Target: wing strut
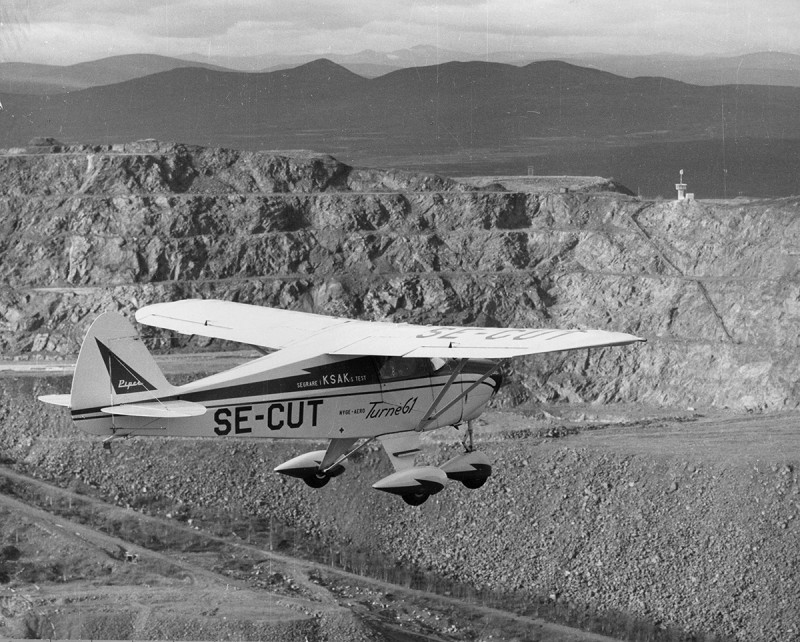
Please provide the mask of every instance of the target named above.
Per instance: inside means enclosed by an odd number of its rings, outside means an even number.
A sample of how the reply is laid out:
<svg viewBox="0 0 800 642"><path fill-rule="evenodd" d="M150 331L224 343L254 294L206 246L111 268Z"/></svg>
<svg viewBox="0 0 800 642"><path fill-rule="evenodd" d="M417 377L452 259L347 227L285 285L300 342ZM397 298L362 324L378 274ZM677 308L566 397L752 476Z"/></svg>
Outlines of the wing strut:
<svg viewBox="0 0 800 642"><path fill-rule="evenodd" d="M426 411L415 429L417 432L421 431L434 419L430 416L435 412L438 405L441 400L449 390L458 376L466 365L467 359L462 357L443 388ZM457 399L461 399L460 395ZM446 407L449 408L451 404Z"/></svg>
<svg viewBox="0 0 800 642"><path fill-rule="evenodd" d="M492 368L482 375L479 379L472 383L469 387L440 410L436 409L437 404L452 385L455 378L463 368L468 359L461 359L458 367L445 386L428 410L416 428L415 431L424 431L427 426L435 421L459 401L464 398L474 389L498 370L500 366L500 362L496 362Z"/></svg>

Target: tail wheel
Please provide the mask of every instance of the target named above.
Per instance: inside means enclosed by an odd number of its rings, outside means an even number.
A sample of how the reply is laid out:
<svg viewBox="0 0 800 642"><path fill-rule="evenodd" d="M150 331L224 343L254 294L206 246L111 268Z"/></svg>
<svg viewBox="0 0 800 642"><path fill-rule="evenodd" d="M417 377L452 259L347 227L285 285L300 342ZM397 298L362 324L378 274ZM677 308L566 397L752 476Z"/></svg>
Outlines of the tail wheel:
<svg viewBox="0 0 800 642"><path fill-rule="evenodd" d="M418 506L424 503L428 498L430 494L426 492L417 492L415 493L408 493L401 496L404 501L408 504L412 506Z"/></svg>

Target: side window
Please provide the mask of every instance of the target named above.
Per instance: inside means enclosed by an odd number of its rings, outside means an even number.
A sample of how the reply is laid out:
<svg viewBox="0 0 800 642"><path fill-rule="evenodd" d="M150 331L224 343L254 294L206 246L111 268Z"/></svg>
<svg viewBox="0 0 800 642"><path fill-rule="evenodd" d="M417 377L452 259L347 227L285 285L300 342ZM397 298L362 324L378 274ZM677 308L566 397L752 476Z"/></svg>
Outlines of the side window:
<svg viewBox="0 0 800 642"><path fill-rule="evenodd" d="M423 358L388 357L379 366L379 375L382 382L428 376L431 372L431 360Z"/></svg>
<svg viewBox="0 0 800 642"><path fill-rule="evenodd" d="M432 367L432 374L439 375L451 374L458 365L458 359L445 359L436 357L429 359Z"/></svg>

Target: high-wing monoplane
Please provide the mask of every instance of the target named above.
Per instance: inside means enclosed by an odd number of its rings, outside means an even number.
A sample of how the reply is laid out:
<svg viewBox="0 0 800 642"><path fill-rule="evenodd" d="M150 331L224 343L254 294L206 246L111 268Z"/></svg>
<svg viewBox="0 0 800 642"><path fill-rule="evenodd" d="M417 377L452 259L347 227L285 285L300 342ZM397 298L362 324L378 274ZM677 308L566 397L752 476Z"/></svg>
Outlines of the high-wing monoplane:
<svg viewBox="0 0 800 642"><path fill-rule="evenodd" d="M302 454L277 466L274 471L303 480L317 489L344 471L344 461L376 438L383 446L396 472L374 483L372 487L401 496L409 504L418 505L443 488L449 478L473 489L482 486L491 474L490 460L472 445L472 423L501 388L500 361L509 357L634 343L643 340L630 334L602 331L433 326L355 320L214 300L186 300L145 306L135 314L138 322L178 332L238 342L259 348L265 355L231 369L178 387L169 383L132 325L118 313L102 313L89 328L78 357L70 395L46 395L40 400L70 408L74 423L86 432L107 437L105 441L134 436L165 436L230 438L283 438L328 440L327 448ZM415 464L420 448L419 433L447 426L466 426L463 453L439 466Z"/></svg>

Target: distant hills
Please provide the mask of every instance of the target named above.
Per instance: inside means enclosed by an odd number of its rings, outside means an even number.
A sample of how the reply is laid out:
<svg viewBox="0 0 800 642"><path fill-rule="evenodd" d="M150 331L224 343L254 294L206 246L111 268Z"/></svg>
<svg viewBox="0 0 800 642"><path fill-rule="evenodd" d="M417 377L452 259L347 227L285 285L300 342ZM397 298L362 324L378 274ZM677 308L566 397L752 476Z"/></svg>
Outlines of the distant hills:
<svg viewBox="0 0 800 642"><path fill-rule="evenodd" d="M525 140L572 137L589 140L604 137L650 139L654 138L761 137L776 139L800 137L800 88L747 86L701 87L661 78L628 78L556 61L532 63L523 67L494 63L457 63L401 70L368 80L330 61L322 59L293 69L256 74L197 68L177 68L118 83L50 96L6 95L0 140L3 145L22 145L32 136L49 135L84 142L149 137L224 145L251 139L247 146L285 145L304 138L329 144L343 138L379 139L381 145L431 149L442 152L457 148L513 145Z"/></svg>
<svg viewBox="0 0 800 642"><path fill-rule="evenodd" d="M418 46L389 52L367 50L354 54L329 54L326 58L362 76L375 77L403 68L431 66L453 62L490 62L524 66L534 62L555 60L609 72L631 78L642 76L662 77L698 85L745 84L800 86L800 55L776 52L765 52L733 56L684 56L672 54L650 55L645 56L594 54L566 55L555 52L494 52L481 56L429 46ZM209 63L239 71L271 71L298 66L318 59L318 55L289 56L209 57L195 54L186 58L195 62Z"/></svg>
<svg viewBox="0 0 800 642"><path fill-rule="evenodd" d="M397 70L370 80L327 60L318 60L292 69L261 73L245 73L195 67L178 67L112 84L46 96L4 94L0 114L0 147L24 146L34 136L51 136L66 142L103 143L149 138L245 149L312 149L332 154L349 163L378 164L465 174L520 174L533 164L535 172L613 176L635 191L670 193L676 171L686 165L688 179L700 180L710 189L701 195L753 194L765 189L780 193L800 193L797 146L800 150L800 88L749 85L697 86L663 78L643 77L633 79L557 61L537 62L522 66L497 63L461 62ZM664 165L652 162L663 154Z"/></svg>
<svg viewBox="0 0 800 642"><path fill-rule="evenodd" d="M145 54L112 56L99 60L64 66L48 65L18 62L10 62L0 63L0 94L8 93L29 94L55 94L122 82L128 80L187 66L221 70L224 68L211 64L196 62L191 62L164 56Z"/></svg>
<svg viewBox="0 0 800 642"><path fill-rule="evenodd" d="M726 57L709 57L665 55L642 56L591 54L565 56L546 52L494 52L479 61L525 66L532 62L558 61L609 72L629 78L644 76L661 77L697 85L747 84L800 87L800 55L786 53L768 52ZM67 66L46 65L16 62L0 63L0 93L45 94L60 93L121 82L183 67L195 67L227 71L239 71L261 73L294 68L320 59L318 55L263 55L242 57L190 55L180 58L146 54L116 56ZM373 78L405 68L434 66L451 62L475 62L475 55L427 46L419 46L390 52L366 50L355 54L331 54L327 59L365 78Z"/></svg>
<svg viewBox="0 0 800 642"><path fill-rule="evenodd" d="M800 87L800 55L775 52L763 52L729 57L647 56L617 56L603 55L565 59L576 64L599 69L628 77L647 76L664 77L692 84L708 86L732 84L745 84Z"/></svg>

